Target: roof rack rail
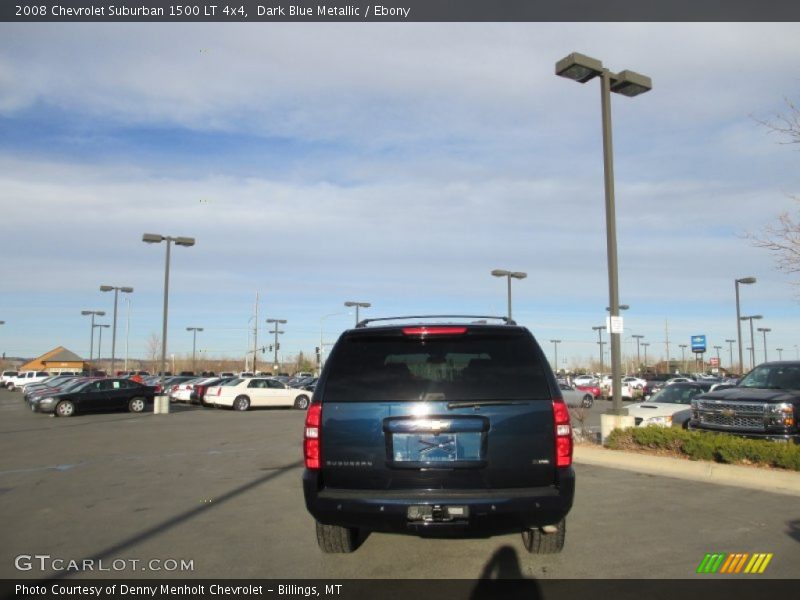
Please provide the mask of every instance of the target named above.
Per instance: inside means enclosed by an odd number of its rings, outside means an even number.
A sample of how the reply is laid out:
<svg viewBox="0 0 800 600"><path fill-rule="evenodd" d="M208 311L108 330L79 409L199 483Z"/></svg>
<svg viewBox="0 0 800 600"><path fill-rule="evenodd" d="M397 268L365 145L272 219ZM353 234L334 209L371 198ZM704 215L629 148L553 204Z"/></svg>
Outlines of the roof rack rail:
<svg viewBox="0 0 800 600"><path fill-rule="evenodd" d="M499 320L508 325L516 325L516 322L507 317L501 316L471 315L412 315L410 316L405 316L363 319L356 324L356 328L361 328L366 327L369 323L389 321L420 319L472 319L475 324L485 324L487 320Z"/></svg>

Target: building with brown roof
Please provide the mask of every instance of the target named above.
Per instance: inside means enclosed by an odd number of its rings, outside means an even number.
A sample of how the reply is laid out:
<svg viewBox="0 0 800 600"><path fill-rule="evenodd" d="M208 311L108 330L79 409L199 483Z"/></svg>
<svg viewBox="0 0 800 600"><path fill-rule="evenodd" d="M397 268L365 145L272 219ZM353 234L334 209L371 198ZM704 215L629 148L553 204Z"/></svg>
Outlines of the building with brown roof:
<svg viewBox="0 0 800 600"><path fill-rule="evenodd" d="M89 369L89 364L77 355L62 346L60 346L20 366L19 371L36 370L44 370L51 373L72 372L81 372Z"/></svg>

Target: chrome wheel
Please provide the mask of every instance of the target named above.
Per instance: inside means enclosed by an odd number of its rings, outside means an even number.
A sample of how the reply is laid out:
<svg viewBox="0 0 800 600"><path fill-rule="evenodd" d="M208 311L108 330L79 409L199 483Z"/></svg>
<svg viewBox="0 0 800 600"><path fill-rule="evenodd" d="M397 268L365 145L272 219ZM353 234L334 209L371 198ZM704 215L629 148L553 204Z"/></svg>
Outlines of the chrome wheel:
<svg viewBox="0 0 800 600"><path fill-rule="evenodd" d="M59 403L56 407L56 412L57 416L64 417L69 417L74 415L75 409L74 404L70 401L65 400Z"/></svg>

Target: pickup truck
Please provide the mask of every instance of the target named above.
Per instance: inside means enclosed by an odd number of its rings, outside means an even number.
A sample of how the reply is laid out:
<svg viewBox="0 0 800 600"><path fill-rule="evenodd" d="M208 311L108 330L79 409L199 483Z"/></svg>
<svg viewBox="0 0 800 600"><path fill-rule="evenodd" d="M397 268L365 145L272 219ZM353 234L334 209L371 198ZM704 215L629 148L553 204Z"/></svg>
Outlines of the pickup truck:
<svg viewBox="0 0 800 600"><path fill-rule="evenodd" d="M30 383L37 383L51 376L50 372L42 371L25 371L19 373L15 376L9 378L6 382L6 388L13 391L13 390L21 388Z"/></svg>
<svg viewBox="0 0 800 600"><path fill-rule="evenodd" d="M800 417L800 360L762 363L745 376L736 386L699 395L692 400L692 414L688 424L689 429L702 431L723 432L749 438L786 442L800 443L800 429L797 422Z"/></svg>

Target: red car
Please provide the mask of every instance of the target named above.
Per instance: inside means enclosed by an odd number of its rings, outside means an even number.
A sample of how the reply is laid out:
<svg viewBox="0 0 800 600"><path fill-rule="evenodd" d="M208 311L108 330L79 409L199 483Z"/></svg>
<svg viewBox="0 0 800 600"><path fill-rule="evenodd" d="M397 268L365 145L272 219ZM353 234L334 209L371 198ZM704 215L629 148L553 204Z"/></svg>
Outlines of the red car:
<svg viewBox="0 0 800 600"><path fill-rule="evenodd" d="M598 386L586 385L576 385L575 388L581 391L587 391L591 393L596 401L601 395L601 390Z"/></svg>

